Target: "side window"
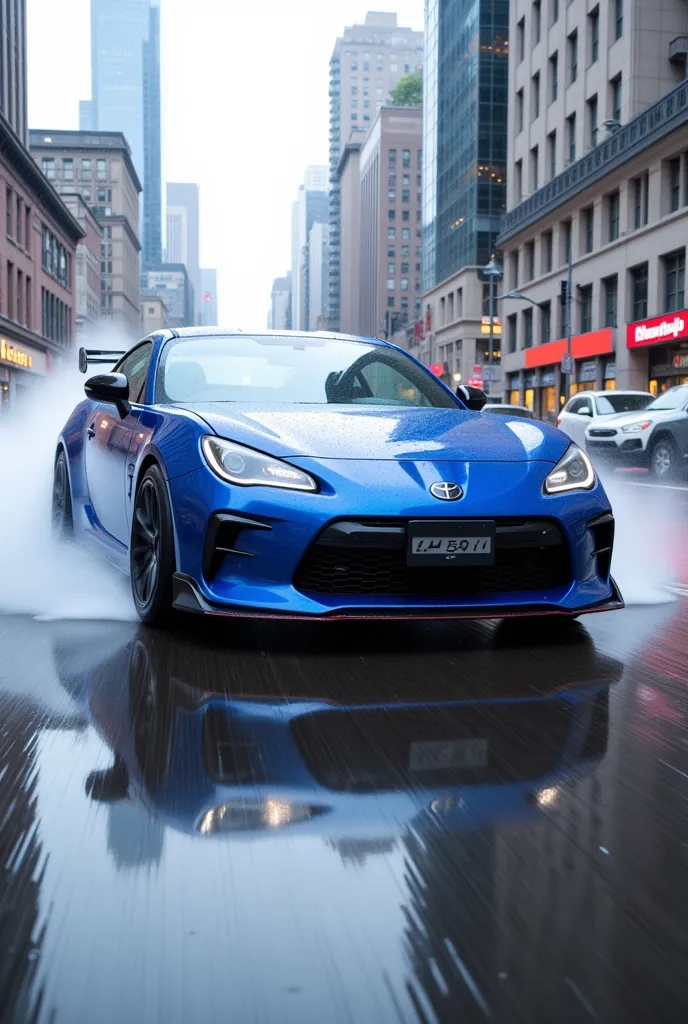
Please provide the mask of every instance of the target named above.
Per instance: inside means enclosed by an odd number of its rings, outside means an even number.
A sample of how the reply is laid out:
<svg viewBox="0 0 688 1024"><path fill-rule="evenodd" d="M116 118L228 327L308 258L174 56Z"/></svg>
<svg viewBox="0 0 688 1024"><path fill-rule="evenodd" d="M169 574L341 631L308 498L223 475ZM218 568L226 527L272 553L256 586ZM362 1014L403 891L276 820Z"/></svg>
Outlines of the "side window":
<svg viewBox="0 0 688 1024"><path fill-rule="evenodd" d="M123 373L128 378L130 387L129 391L130 401L137 403L141 401L146 381L153 345L149 342L139 346L125 357L116 368L117 372Z"/></svg>
<svg viewBox="0 0 688 1024"><path fill-rule="evenodd" d="M394 367L384 361L376 361L367 364L359 373L370 390L371 396L384 402L388 402L399 405L430 406L430 402L407 377Z"/></svg>
<svg viewBox="0 0 688 1024"><path fill-rule="evenodd" d="M580 398L576 398L571 400L566 410L570 414L577 414L582 404L582 400Z"/></svg>

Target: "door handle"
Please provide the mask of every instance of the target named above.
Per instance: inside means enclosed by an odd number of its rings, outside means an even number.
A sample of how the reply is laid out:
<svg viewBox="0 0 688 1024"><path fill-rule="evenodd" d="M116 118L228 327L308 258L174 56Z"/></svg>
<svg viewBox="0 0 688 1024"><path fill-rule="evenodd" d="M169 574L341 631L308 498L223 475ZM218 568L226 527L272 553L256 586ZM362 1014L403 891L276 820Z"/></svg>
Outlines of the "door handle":
<svg viewBox="0 0 688 1024"><path fill-rule="evenodd" d="M87 427L86 433L89 439L93 439L96 435L96 431L94 425L92 424L88 429Z"/></svg>

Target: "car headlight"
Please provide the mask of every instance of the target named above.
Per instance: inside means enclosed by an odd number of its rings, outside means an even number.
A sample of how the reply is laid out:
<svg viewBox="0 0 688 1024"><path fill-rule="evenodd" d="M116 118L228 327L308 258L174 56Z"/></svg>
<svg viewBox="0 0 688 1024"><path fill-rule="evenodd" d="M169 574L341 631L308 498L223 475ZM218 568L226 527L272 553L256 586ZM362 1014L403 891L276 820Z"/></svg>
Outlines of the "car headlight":
<svg viewBox="0 0 688 1024"><path fill-rule="evenodd" d="M621 427L621 431L624 433L635 433L643 431L647 429L652 425L652 421L637 421Z"/></svg>
<svg viewBox="0 0 688 1024"><path fill-rule="evenodd" d="M596 481L595 471L587 455L576 445L572 444L557 465L547 476L544 483L544 493L552 495L570 491L591 489Z"/></svg>
<svg viewBox="0 0 688 1024"><path fill-rule="evenodd" d="M221 833L272 830L307 821L326 812L330 809L324 806L295 804L276 800L267 800L263 802L243 802L238 800L224 803L207 811L198 825L198 830L203 836Z"/></svg>
<svg viewBox="0 0 688 1024"><path fill-rule="evenodd" d="M203 453L211 469L222 479L231 483L243 486L267 486L293 490L313 492L319 490L316 481L307 473L281 460L235 443L210 435L202 437L201 445Z"/></svg>

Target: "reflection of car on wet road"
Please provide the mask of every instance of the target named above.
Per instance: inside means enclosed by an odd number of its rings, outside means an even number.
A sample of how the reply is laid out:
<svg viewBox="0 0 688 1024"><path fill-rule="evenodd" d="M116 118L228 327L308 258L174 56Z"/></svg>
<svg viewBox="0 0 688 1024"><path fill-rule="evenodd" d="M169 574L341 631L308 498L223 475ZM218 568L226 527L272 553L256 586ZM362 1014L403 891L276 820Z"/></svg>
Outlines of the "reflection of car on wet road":
<svg viewBox="0 0 688 1024"><path fill-rule="evenodd" d="M557 420L557 426L581 446L586 445L586 432L589 427L606 427L609 417L631 412L637 412L647 407L653 398L651 392L633 391L587 391L578 394L570 399L562 409Z"/></svg>
<svg viewBox="0 0 688 1024"><path fill-rule="evenodd" d="M486 399L482 392L460 386L455 395L417 361L388 343L326 334L269 334L254 336L195 328L161 333L136 345L111 372L88 380L87 399L76 408L57 441L53 511L56 531L92 544L130 574L135 604L143 621L160 622L172 608L195 613L271 617L493 617L541 613L575 615L622 606L610 572L614 527L609 501L586 455L554 427L510 418L476 415Z"/></svg>
<svg viewBox="0 0 688 1024"><path fill-rule="evenodd" d="M453 683L429 683L429 698L407 679L381 683L374 668L363 664L356 691L343 703L341 687L322 685L322 695L304 694L298 664L281 674L279 686L270 688L228 678L227 653L139 630L118 648L96 655L89 638L71 648L63 641L54 653L61 682L114 753L113 766L92 772L86 781L87 793L98 802L136 800L172 828L197 835L265 836L292 829L333 838L379 839L393 837L424 816L440 814L446 829L472 828L504 820L534 819L557 802L559 791L596 767L607 750L609 686L619 679L622 665L580 642L564 648L540 648L536 659L547 684L533 683L533 649L511 649L508 674L490 650L461 650L462 693Z"/></svg>
<svg viewBox="0 0 688 1024"><path fill-rule="evenodd" d="M640 412L611 416L604 424L592 423L586 431L585 438L586 447L592 456L609 461L613 464L635 467L647 466L659 479L671 479L688 465L688 385L680 385L669 389L655 399Z"/></svg>

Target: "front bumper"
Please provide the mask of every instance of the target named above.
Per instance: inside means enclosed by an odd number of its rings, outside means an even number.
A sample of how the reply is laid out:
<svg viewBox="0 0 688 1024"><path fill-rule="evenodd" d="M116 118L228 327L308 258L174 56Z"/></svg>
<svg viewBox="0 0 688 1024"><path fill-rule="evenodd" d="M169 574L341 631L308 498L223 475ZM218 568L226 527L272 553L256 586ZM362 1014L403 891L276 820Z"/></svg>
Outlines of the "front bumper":
<svg viewBox="0 0 688 1024"><path fill-rule="evenodd" d="M542 495L542 480L551 467L550 463L462 463L334 461L316 464L305 458L293 461L320 478L324 485L318 494L230 486L217 479L209 470L199 470L170 481L177 545L177 570L174 599L176 608L197 613L293 619L393 618L501 618L513 615L577 615L624 606L610 573L613 521L604 489L598 484L591 490L555 497ZM568 564L566 576L542 574L547 552L533 551L540 562L536 573L525 559L528 586L520 589L512 566L503 587L500 575L490 578L488 587L471 589L466 581L454 592L445 575L454 569L429 570L443 580L436 593L428 582L417 592L398 576L389 576L395 586L366 588L309 588L299 571L316 542L331 525L344 521L402 523L412 520L493 519L503 522L548 521L560 533ZM460 502L440 502L428 495L431 482L453 479L465 490ZM348 573L346 560L337 572Z"/></svg>
<svg viewBox="0 0 688 1024"><path fill-rule="evenodd" d="M594 461L612 463L619 466L638 467L645 467L649 461L649 445L645 444L648 438L636 436L618 435L611 437L591 437L586 434L586 451Z"/></svg>

